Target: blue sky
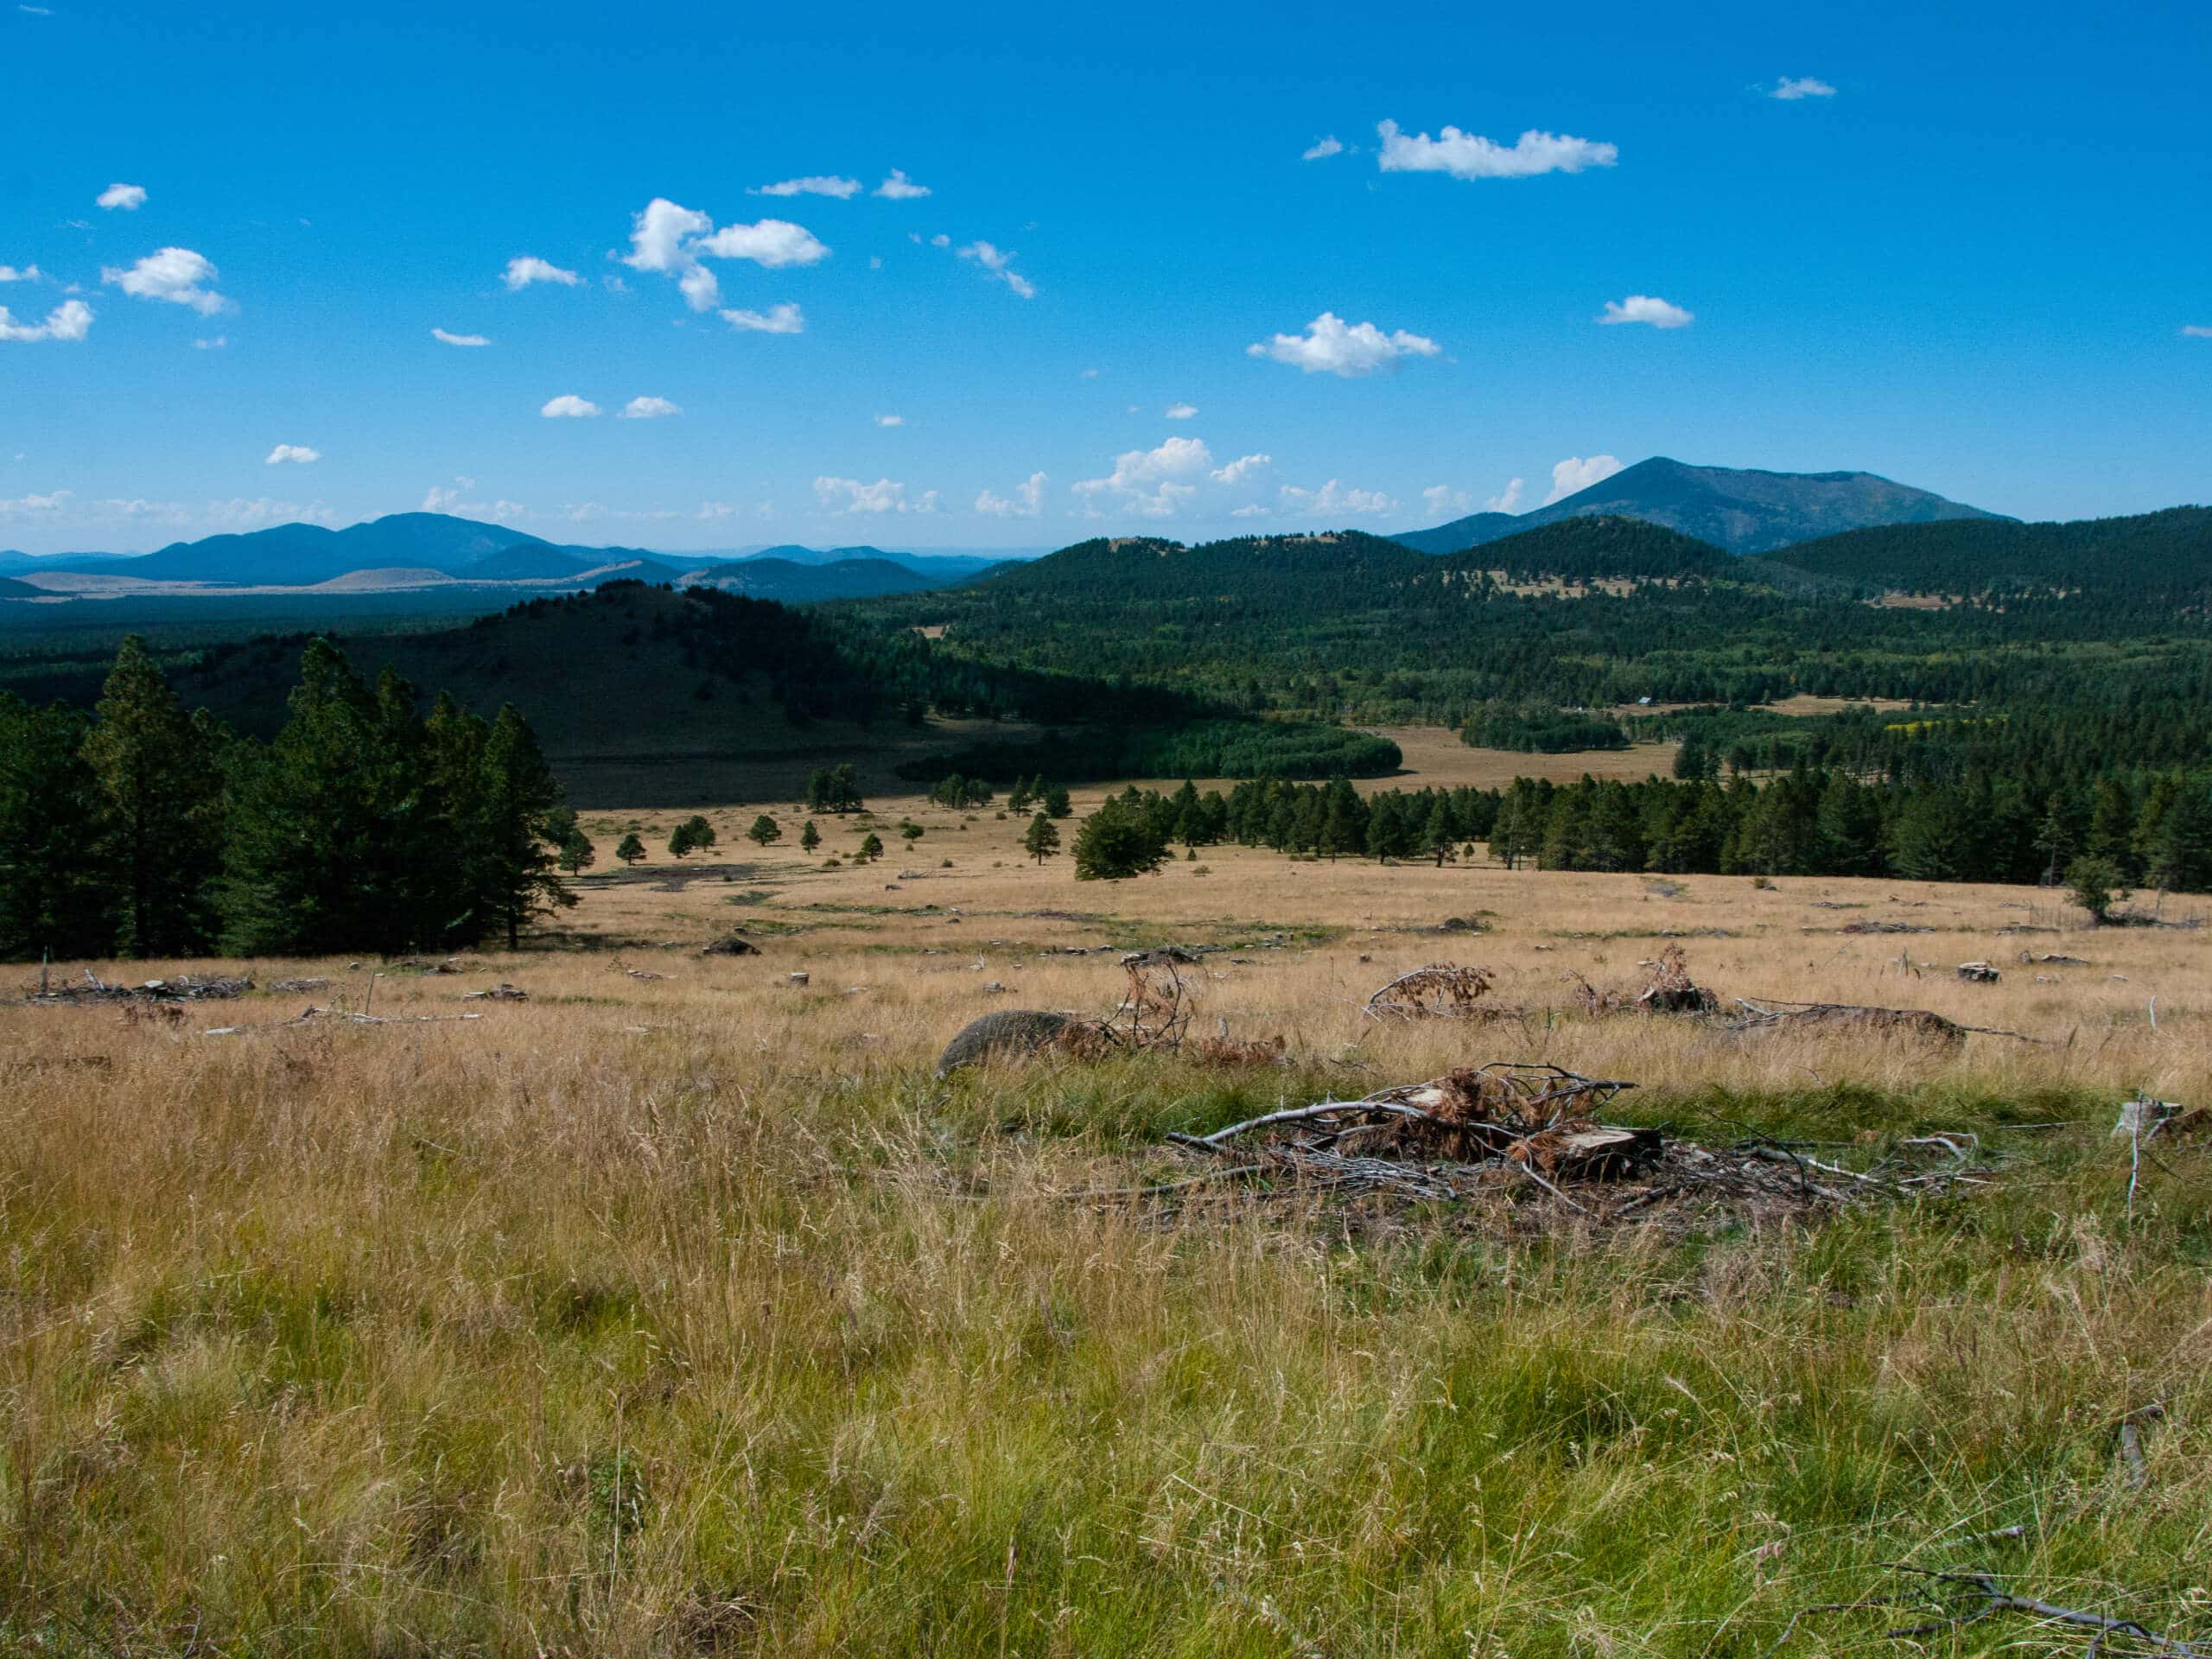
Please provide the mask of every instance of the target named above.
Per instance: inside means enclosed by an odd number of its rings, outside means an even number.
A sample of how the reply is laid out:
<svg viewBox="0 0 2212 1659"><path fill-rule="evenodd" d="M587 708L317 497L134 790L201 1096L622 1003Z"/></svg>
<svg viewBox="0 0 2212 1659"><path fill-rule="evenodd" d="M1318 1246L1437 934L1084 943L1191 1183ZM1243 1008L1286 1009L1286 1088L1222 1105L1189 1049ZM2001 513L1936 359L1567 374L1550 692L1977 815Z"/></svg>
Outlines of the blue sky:
<svg viewBox="0 0 2212 1659"><path fill-rule="evenodd" d="M1446 19L1268 7L696 9L489 5L420 16L353 5L0 3L0 547L124 550L303 517L336 524L432 504L563 540L703 550L780 542L1046 548L1101 532L1203 536L1328 524L1403 529L1553 490L1645 455L1790 470L1863 467L2019 517L2082 517L2212 499L2212 15L2203 7L1929 6L1474 9Z"/></svg>

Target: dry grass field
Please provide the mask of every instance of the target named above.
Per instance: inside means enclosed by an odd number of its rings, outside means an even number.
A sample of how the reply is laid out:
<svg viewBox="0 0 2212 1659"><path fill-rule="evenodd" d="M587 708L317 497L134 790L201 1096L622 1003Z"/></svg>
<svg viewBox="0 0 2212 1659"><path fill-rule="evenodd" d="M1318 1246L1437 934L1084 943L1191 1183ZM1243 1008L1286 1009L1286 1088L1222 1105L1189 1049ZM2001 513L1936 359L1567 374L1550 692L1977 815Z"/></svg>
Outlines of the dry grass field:
<svg viewBox="0 0 2212 1659"><path fill-rule="evenodd" d="M593 874L555 935L434 975L368 962L250 963L254 976L332 982L158 1014L108 1007L0 1007L0 1651L70 1654L1762 1656L1802 1609L1929 1588L1880 1564L1999 1573L2014 1591L2202 1641L2212 1631L2212 1186L2203 1141L2184 1132L2132 1149L2109 1132L2122 1097L2212 1102L2207 931L2099 929L2037 892L1870 881L1561 876L1467 866L1304 863L1230 848L1115 886L1021 859L1019 820L879 801L881 863L825 870L785 845L760 854L737 836L757 807L717 812L718 850ZM1165 1135L1508 1058L1637 1082L1610 1116L1716 1147L1764 1135L1852 1170L1930 1130L1974 1135L1978 1185L1782 1215L1607 1224L1525 1186L1490 1205L1410 1206L1221 1185L1191 1195L1117 1195L1192 1170ZM1161 1053L932 1072L944 1039L989 1008L1111 1009L1120 949L1171 941L1224 946L1195 967L1201 1029L1287 1039L1289 1065L1223 1071ZM1688 1018L1580 1012L1563 973L1634 990L1670 934L1719 993L1918 1007L2041 1040L1736 1032ZM1524 1020L1379 1026L1358 1005L1389 976L1442 958L1490 966ZM1914 1638L1942 1654L2088 1646L2092 1634L2012 1611ZM1809 1616L1784 1653L1895 1651L1882 1632L1929 1615L1891 1607ZM664 842L672 814L588 813L603 858L632 821ZM762 954L702 958L701 944L737 928ZM862 826L824 818L825 854L849 855ZM310 1001L387 1020L291 1023ZM1961 983L1954 963L1997 962L2001 984ZM508 981L527 1002L464 1001ZM1851 935L1862 918L1931 931Z"/></svg>

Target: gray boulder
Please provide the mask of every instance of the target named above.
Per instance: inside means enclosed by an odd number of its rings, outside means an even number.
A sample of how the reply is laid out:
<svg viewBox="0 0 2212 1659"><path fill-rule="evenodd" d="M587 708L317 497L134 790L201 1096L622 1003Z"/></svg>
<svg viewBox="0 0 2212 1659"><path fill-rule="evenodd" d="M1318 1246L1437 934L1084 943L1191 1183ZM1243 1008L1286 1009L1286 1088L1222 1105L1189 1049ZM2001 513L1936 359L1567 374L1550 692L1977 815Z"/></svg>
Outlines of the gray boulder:
<svg viewBox="0 0 2212 1659"><path fill-rule="evenodd" d="M995 1058L1027 1058L1053 1043L1072 1022L1068 1015L1039 1010L1009 1009L989 1013L972 1021L955 1036L942 1052L937 1070L941 1077L959 1068Z"/></svg>

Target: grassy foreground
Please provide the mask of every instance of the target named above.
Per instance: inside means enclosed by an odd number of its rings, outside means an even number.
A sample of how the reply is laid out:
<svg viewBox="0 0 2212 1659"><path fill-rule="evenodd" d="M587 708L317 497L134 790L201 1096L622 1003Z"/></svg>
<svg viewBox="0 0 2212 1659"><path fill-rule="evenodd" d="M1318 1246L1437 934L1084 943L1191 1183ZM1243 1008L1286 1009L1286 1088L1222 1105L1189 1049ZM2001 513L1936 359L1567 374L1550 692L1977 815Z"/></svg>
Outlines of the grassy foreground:
<svg viewBox="0 0 2212 1659"><path fill-rule="evenodd" d="M2194 1103L2212 1083L2196 939L2069 933L2060 946L2100 959L2060 1024L2025 969L1985 994L1932 976L1889 997L2059 1038L2048 1048L1974 1038L1955 1056L1893 1043L1716 1039L1675 1020L1555 1019L1545 1028L1362 1030L1349 992L1440 955L1497 963L1512 1001L1557 1001L1561 967L1626 969L1644 945L1550 943L1576 908L1649 918L1632 880L1306 867L1300 912L1386 931L1209 961L1208 1003L1243 1034L1290 1030L1305 1069L1224 1076L1153 1058L931 1077L930 1058L999 972L1026 1006L1110 1006L1113 958L1046 956L1137 923L1011 907L1069 902L1072 882L988 873L978 847L960 931L918 880L874 917L772 870L767 958L714 961L572 952L488 960L481 976L378 981L379 1012L454 1014L461 989L512 978L533 994L470 1022L200 1033L296 1013L301 995L194 1007L180 1023L100 1009L0 1008L0 1651L95 1654L1758 1655L1800 1607L1889 1591L1878 1562L2001 1569L2024 1592L2202 1638L2212 1627L2212 1168L2198 1143L2155 1143L2130 1215L2114 1103L2139 1085ZM1585 1071L1641 1080L1625 1116L1716 1141L1756 1130L1831 1141L1849 1160L1930 1128L1981 1134L1999 1179L1976 1195L1706 1236L1506 1227L1448 1215L1081 1201L1067 1194L1179 1169L1159 1135L1529 1046ZM1854 956L1784 984L1809 899L1878 904L1897 884L1817 883L1780 896L1710 880L1671 903L1745 934L1692 952L1770 995L1865 993L1896 939L1850 941ZM648 920L635 882L587 900L586 932L727 926L723 893L695 887ZM1498 932L1450 944L1391 936L1391 911L1434 914L1481 885ZM1922 1641L1940 1652L2086 1644L2012 1617ZM1785 1652L1894 1651L1872 1611L1807 1623ZM1085 899L1177 918L1185 871ZM2139 1488L2116 1445L2120 1420L2156 1401ZM1988 926L2002 895L1953 893L1946 926ZM358 1007L366 976L331 963L334 992ZM2166 990L2153 1034L2139 1007L2151 977Z"/></svg>

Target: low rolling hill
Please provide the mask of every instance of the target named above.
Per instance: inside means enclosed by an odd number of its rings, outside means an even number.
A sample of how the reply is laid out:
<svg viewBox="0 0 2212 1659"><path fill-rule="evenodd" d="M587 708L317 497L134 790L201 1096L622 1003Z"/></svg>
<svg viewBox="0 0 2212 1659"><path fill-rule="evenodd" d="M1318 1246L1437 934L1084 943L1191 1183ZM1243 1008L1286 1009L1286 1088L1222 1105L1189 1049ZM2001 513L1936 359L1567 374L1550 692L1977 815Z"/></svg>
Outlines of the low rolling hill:
<svg viewBox="0 0 2212 1659"><path fill-rule="evenodd" d="M2033 592L2107 597L2130 592L2201 592L2212 587L2212 507L2182 506L2147 514L2066 523L1948 522L1863 529L1804 543L1774 554L1771 563L1866 588L1903 594L1955 596Z"/></svg>

